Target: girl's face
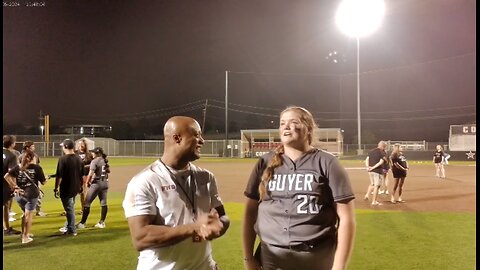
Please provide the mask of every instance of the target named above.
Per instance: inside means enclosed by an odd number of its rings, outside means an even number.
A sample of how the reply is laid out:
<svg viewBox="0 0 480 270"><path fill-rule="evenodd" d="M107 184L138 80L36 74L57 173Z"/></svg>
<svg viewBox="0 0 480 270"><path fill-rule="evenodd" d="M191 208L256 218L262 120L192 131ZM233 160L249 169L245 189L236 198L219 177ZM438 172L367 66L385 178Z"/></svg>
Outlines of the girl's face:
<svg viewBox="0 0 480 270"><path fill-rule="evenodd" d="M308 142L307 133L308 135L308 129L305 124L301 120L300 115L294 110L290 110L283 113L280 118L279 134L280 134L281 141L284 145L288 145L300 143Z"/></svg>
<svg viewBox="0 0 480 270"><path fill-rule="evenodd" d="M86 147L85 143L81 142L79 142L79 150L85 152L86 148Z"/></svg>
<svg viewBox="0 0 480 270"><path fill-rule="evenodd" d="M443 148L439 145L437 145L436 149L438 150L436 151L441 151L442 149Z"/></svg>

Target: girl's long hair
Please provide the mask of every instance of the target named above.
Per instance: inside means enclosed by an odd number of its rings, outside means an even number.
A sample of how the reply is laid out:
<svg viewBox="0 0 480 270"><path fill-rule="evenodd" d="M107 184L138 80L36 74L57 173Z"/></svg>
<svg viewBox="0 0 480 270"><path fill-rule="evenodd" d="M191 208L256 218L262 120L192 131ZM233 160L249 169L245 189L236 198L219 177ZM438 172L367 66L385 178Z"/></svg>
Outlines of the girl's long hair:
<svg viewBox="0 0 480 270"><path fill-rule="evenodd" d="M24 152L24 154L20 165L20 169L24 171L33 160L35 160L35 156L34 152L29 149L26 149Z"/></svg>

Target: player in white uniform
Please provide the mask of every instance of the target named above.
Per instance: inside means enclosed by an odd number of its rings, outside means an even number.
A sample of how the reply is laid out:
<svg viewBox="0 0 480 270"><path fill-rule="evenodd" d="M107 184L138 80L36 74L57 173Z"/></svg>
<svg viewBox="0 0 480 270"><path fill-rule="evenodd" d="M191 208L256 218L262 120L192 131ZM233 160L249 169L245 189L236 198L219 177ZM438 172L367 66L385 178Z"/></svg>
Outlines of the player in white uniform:
<svg viewBox="0 0 480 270"><path fill-rule="evenodd" d="M230 223L217 190L216 181L212 173L189 163L199 158L200 150L204 142L198 122L189 117L176 116L169 119L164 127L165 145L164 153L161 158L132 178L127 187L123 206L128 222L133 243L139 253L137 269L141 270L152 269L194 269L198 270L217 269L216 263L213 259L210 241L224 234L228 228Z"/></svg>

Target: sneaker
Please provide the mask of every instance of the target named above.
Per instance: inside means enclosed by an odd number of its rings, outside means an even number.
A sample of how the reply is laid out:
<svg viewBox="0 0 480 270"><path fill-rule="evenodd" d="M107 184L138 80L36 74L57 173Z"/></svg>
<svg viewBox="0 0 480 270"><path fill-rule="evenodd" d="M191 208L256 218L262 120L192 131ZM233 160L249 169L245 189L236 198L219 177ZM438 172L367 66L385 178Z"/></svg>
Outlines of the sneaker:
<svg viewBox="0 0 480 270"><path fill-rule="evenodd" d="M377 193L380 194L384 194L386 192L382 190L381 190Z"/></svg>
<svg viewBox="0 0 480 270"><path fill-rule="evenodd" d="M400 198L396 201L400 203L405 203L406 201Z"/></svg>
<svg viewBox="0 0 480 270"><path fill-rule="evenodd" d="M369 200L369 198L366 194L366 196L364 196L364 200L367 201Z"/></svg>
<svg viewBox="0 0 480 270"><path fill-rule="evenodd" d="M372 206L376 206L383 205L382 203L376 202L372 202Z"/></svg>
<svg viewBox="0 0 480 270"><path fill-rule="evenodd" d="M393 198L390 200L392 204L395 204L396 202L394 198Z"/></svg>
<svg viewBox="0 0 480 270"><path fill-rule="evenodd" d="M95 227L98 228L102 228L102 229L106 227L105 223L104 222L100 223L100 222L96 224Z"/></svg>
<svg viewBox="0 0 480 270"><path fill-rule="evenodd" d="M64 231L63 236L77 236L77 232L67 232L69 231L65 232Z"/></svg>
<svg viewBox="0 0 480 270"><path fill-rule="evenodd" d="M32 242L33 240L33 238L29 237L28 237L24 239L22 237L22 244L26 244Z"/></svg>
<svg viewBox="0 0 480 270"><path fill-rule="evenodd" d="M385 194L389 195L388 189L387 191L386 189Z"/></svg>
<svg viewBox="0 0 480 270"><path fill-rule="evenodd" d="M61 227L59 230L60 232L65 233L68 231L67 227Z"/></svg>
<svg viewBox="0 0 480 270"><path fill-rule="evenodd" d="M11 227L5 230L4 231L4 235L17 235L21 234L21 231L16 230Z"/></svg>
<svg viewBox="0 0 480 270"><path fill-rule="evenodd" d="M15 216L17 214L14 212L9 212L9 216Z"/></svg>
<svg viewBox="0 0 480 270"><path fill-rule="evenodd" d="M76 228L81 229L85 228L85 224L83 223L78 223L76 226Z"/></svg>
<svg viewBox="0 0 480 270"><path fill-rule="evenodd" d="M44 217L48 215L47 214L41 211L37 211L36 214L36 216Z"/></svg>

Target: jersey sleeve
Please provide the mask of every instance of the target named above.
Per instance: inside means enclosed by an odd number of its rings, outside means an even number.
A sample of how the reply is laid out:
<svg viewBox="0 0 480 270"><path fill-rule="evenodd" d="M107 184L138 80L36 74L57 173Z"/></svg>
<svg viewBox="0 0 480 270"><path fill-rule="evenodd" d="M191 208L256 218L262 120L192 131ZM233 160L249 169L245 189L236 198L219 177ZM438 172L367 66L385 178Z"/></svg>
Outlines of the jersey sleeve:
<svg viewBox="0 0 480 270"><path fill-rule="evenodd" d="M252 171L244 193L245 196L251 199L259 201L258 200L260 199L260 195L258 189L261 181L261 177L265 168L266 168L266 162L264 158L263 157L258 160L258 161Z"/></svg>
<svg viewBox="0 0 480 270"><path fill-rule="evenodd" d="M223 203L218 191L216 180L213 174L210 173L210 181L209 188L211 204L211 208L216 208L223 205Z"/></svg>
<svg viewBox="0 0 480 270"><path fill-rule="evenodd" d="M98 165L97 166L98 160L99 159L93 159L92 161L91 159L89 170L92 171L96 172L96 169Z"/></svg>
<svg viewBox="0 0 480 270"><path fill-rule="evenodd" d="M8 170L8 174L13 177L16 178L19 176L20 168L20 167L18 164Z"/></svg>
<svg viewBox="0 0 480 270"><path fill-rule="evenodd" d="M153 187L149 187L148 183L140 177L135 177L128 183L127 187L124 200L122 204L125 213L126 219L133 216L148 215L157 215L156 198L155 192Z"/></svg>
<svg viewBox="0 0 480 270"><path fill-rule="evenodd" d="M61 177L63 174L63 162L62 158L59 158L58 162L57 163L56 174L55 172L56 177Z"/></svg>
<svg viewBox="0 0 480 270"><path fill-rule="evenodd" d="M337 159L338 158L333 158L329 164L328 169L328 173L327 177L329 180L329 185L332 191L332 195L335 202L347 202L355 198L351 185L347 172Z"/></svg>
<svg viewBox="0 0 480 270"><path fill-rule="evenodd" d="M35 174L36 176L36 180L37 180L41 183L43 184L41 185L45 184L46 178L42 167L38 166L36 166L36 170Z"/></svg>

